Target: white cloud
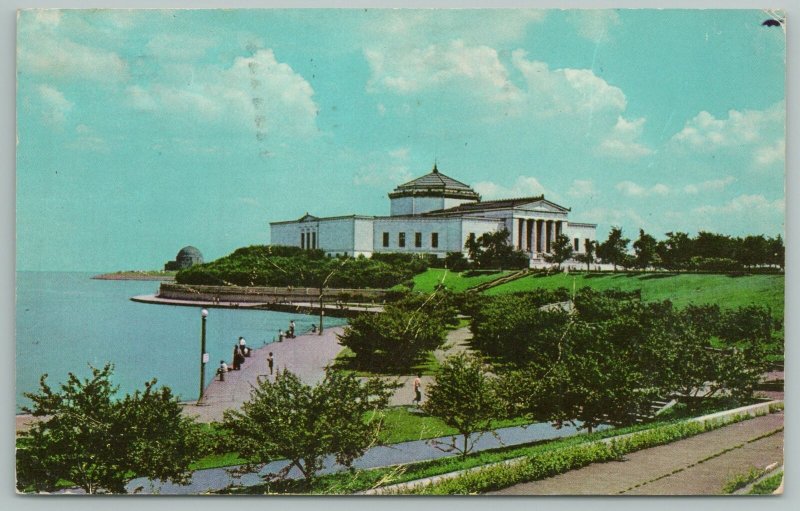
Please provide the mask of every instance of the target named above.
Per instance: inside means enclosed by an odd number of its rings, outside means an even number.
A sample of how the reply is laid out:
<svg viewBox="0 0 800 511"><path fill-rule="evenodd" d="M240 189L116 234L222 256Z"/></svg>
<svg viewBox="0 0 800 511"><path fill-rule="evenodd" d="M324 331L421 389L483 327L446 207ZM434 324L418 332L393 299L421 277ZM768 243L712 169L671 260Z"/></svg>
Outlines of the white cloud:
<svg viewBox="0 0 800 511"><path fill-rule="evenodd" d="M702 215L716 215L721 214L725 215L742 213L755 214L759 214L767 212L778 212L783 213L785 209L785 203L784 199L769 200L761 194L753 194L749 195L745 194L737 197L733 199L721 206L712 206L708 205L699 207L694 209L694 213Z"/></svg>
<svg viewBox="0 0 800 511"><path fill-rule="evenodd" d="M65 37L60 37L48 32L42 31L27 36L18 46L18 65L22 71L45 76L56 79L107 82L105 83L124 81L128 78L128 68L126 62L115 52L79 44Z"/></svg>
<svg viewBox="0 0 800 511"><path fill-rule="evenodd" d="M614 127L609 135L603 139L598 147L598 152L603 155L616 157L626 159L633 159L652 154L653 150L637 142L642 133L645 119L641 118L629 121L620 115Z"/></svg>
<svg viewBox="0 0 800 511"><path fill-rule="evenodd" d="M294 135L305 135L316 133L317 106L313 99L314 91L310 84L288 65L277 61L272 50L260 50L250 57L237 57L228 69L189 67L193 79L188 84L178 83L167 76L147 87L134 85L127 88L128 105L140 110L159 111L163 110L180 113L187 119L211 122L222 122L250 126L260 140L269 135L281 134Z"/></svg>
<svg viewBox="0 0 800 511"><path fill-rule="evenodd" d="M584 211L580 215L581 221L587 221L600 224L605 224L615 226L632 226L636 229L642 228L649 232L650 225L636 210L629 208L604 208L600 207ZM598 231L598 236L604 238L603 234Z"/></svg>
<svg viewBox="0 0 800 511"><path fill-rule="evenodd" d="M597 194L597 192L594 187L594 183L590 180L579 180L575 179L572 183L567 193L568 196L575 198L584 198L591 197Z"/></svg>
<svg viewBox="0 0 800 511"><path fill-rule="evenodd" d="M731 176L726 176L726 177L719 179L704 181L699 183L684 185L683 191L687 194L697 194L702 192L715 191L720 191L726 188L730 184L734 182L735 178Z"/></svg>
<svg viewBox="0 0 800 511"><path fill-rule="evenodd" d="M364 53L372 71L367 87L370 92L385 90L404 95L453 83L461 83L468 86L469 90L489 100L500 101L511 99L519 92L509 80L507 69L500 61L496 50L487 46L467 46L461 39L443 45L430 45L424 48L417 48L389 54L383 49L366 49Z"/></svg>
<svg viewBox="0 0 800 511"><path fill-rule="evenodd" d="M627 99L621 89L611 85L588 69L573 69L569 68L550 70L545 62L528 60L525 50L515 50L512 54L512 63L524 77L527 87L525 98L529 110L545 116L560 116L578 113L582 114L609 111L616 113L624 111L627 105Z"/></svg>
<svg viewBox="0 0 800 511"><path fill-rule="evenodd" d="M67 99L63 93L54 87L47 85L40 85L37 89L40 97L43 103L43 111L44 121L51 126L62 126L65 122L68 114L72 109L75 104Z"/></svg>
<svg viewBox="0 0 800 511"><path fill-rule="evenodd" d="M473 187L483 198L488 200L543 195L552 199L557 199L558 195L554 193L550 193L535 177L527 176L519 176L511 187L506 187L496 183L487 181L475 183Z"/></svg>
<svg viewBox="0 0 800 511"><path fill-rule="evenodd" d="M785 140L783 139L777 141L773 144L760 147L754 152L754 162L757 167L767 167L777 163L783 164L785 160L785 154L786 150L785 145Z"/></svg>
<svg viewBox="0 0 800 511"><path fill-rule="evenodd" d="M575 10L569 12L568 19L576 28L579 35L589 40L598 42L610 39L610 30L615 26L620 25L620 18L616 11L611 10L589 9L584 10Z"/></svg>
<svg viewBox="0 0 800 511"><path fill-rule="evenodd" d="M616 189L625 195L631 197L647 197L656 195L659 196L664 196L669 194L671 190L668 186L660 183L648 188L637 184L631 181L622 181L616 185Z"/></svg>
<svg viewBox="0 0 800 511"><path fill-rule="evenodd" d="M681 146L686 146L692 149L702 151L711 151L722 148L738 147L762 143L767 136L772 142L774 134L779 132L782 137L785 117L785 107L782 101L765 110L746 110L742 111L730 110L727 118L719 119L707 111L703 111L687 122L682 130L674 135L671 140Z"/></svg>

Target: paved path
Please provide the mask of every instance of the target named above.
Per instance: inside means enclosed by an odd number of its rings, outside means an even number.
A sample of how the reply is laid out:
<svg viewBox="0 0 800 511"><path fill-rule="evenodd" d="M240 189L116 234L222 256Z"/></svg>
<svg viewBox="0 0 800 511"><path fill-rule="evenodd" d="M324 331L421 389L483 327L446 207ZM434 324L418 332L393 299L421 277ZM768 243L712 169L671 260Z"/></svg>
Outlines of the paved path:
<svg viewBox="0 0 800 511"><path fill-rule="evenodd" d="M628 454L619 462L599 463L543 480L515 485L493 493L507 495L686 495L720 494L724 484L737 474L747 473L752 467L764 468L775 462L783 464L783 433L778 433L759 440L754 440L783 426L783 413L775 413L728 426L677 442Z"/></svg>
<svg viewBox="0 0 800 511"><path fill-rule="evenodd" d="M470 342L472 335L468 327L464 327L448 331L446 341L444 347L435 351L434 355L440 363L449 356L470 350L469 340ZM388 377L384 378L385 380L400 383L401 385L390 399L389 406L402 406L411 405L414 398L413 382L416 375L400 375L402 376ZM426 391L436 379L432 376L422 375L421 380L424 401Z"/></svg>
<svg viewBox="0 0 800 511"><path fill-rule="evenodd" d="M141 493L177 494L181 495L206 493L223 489L232 485L251 486L263 482L261 475L278 472L289 463L284 460L268 463L259 473L250 473L235 477L225 468L218 468L195 471L189 484L185 485L149 481L143 478L133 480L126 486L129 492L133 492L138 488ZM456 456L458 453L448 453L435 446L436 441L444 443L451 442L452 437L442 437L432 440L419 440L371 448L353 463L355 469L367 469ZM502 428L495 431L497 437L491 434L482 435L475 443L474 452L506 446L511 446L552 439L572 436L578 433L573 426L565 426L559 430L547 423L539 423L523 427ZM322 474L346 470L341 466L336 464L333 457L326 457ZM298 469L292 469L289 473L289 477L301 477ZM457 439L464 438L458 435Z"/></svg>
<svg viewBox="0 0 800 511"><path fill-rule="evenodd" d="M287 369L300 377L304 383L314 385L323 379L325 367L332 362L343 347L337 343L336 333L342 333L343 327L332 327L324 330L323 335L311 334L302 335L295 338L273 343L253 350L239 371L229 371L225 376L225 381L219 381L219 377L215 377L207 387L201 405L185 404L184 413L195 417L202 422L221 421L224 410L241 408L242 404L249 400L251 389L256 386L259 378L275 378L270 376L267 361L268 352L273 352L275 371ZM218 365L218 361L213 360L208 364L215 369ZM232 360L225 360L230 365Z"/></svg>

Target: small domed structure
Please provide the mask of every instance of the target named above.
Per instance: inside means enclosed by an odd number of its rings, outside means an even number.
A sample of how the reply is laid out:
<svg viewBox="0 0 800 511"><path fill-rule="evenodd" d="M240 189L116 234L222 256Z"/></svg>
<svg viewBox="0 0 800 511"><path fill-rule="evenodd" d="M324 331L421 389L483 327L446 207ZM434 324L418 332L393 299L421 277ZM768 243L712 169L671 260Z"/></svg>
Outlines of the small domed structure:
<svg viewBox="0 0 800 511"><path fill-rule="evenodd" d="M170 261L165 264L165 270L170 271L185 269L197 264L203 264L203 258L201 253L195 246L186 246L179 251L174 261Z"/></svg>

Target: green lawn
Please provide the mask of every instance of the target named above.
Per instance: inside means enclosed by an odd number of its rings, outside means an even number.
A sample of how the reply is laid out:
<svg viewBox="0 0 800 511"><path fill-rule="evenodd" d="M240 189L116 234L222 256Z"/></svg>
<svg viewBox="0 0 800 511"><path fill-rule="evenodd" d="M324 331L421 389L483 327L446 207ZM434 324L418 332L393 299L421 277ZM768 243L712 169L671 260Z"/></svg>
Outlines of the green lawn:
<svg viewBox="0 0 800 511"><path fill-rule="evenodd" d="M391 407L384 412L384 426L379 436L380 440L385 443L390 444L414 440L426 439L458 434L454 428L448 426L441 420L412 407ZM491 429L522 425L529 423L529 419L522 418L492 421Z"/></svg>
<svg viewBox="0 0 800 511"><path fill-rule="evenodd" d="M597 290L618 289L625 291L642 289L642 299L650 301L671 300L678 308L691 304L716 304L726 308L732 308L754 304L769 306L776 318L782 318L784 311L784 275L761 275L731 276L716 274L662 274L658 273L640 274L596 274L576 273L568 274L561 273L553 275L532 275L486 290L484 294L491 295L538 289L574 288L579 289L587 286Z"/></svg>
<svg viewBox="0 0 800 511"><path fill-rule="evenodd" d="M477 285L497 279L510 274L512 271L499 271L487 273L482 273L472 276L468 276L468 272L459 273L450 271L445 269L431 268L424 272L419 274L414 277L414 291L421 292L432 292L441 281L447 288L455 292L462 292Z"/></svg>

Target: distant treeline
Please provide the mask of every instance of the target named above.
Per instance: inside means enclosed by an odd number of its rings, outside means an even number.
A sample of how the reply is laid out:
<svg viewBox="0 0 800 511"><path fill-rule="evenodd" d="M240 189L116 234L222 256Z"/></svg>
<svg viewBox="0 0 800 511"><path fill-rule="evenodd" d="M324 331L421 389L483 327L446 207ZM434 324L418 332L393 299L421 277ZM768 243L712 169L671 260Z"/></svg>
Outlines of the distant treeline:
<svg viewBox="0 0 800 511"><path fill-rule="evenodd" d="M700 231L694 238L683 232L668 232L664 240L658 241L652 236L640 229L639 238L632 243L633 253L629 251L630 240L623 237L621 228L613 227L610 232L607 240L598 245L596 251L598 259L611 264L628 268L659 268L669 270L679 270L729 272L751 270L762 267L784 268L784 241L780 235L772 238L761 235L752 235L744 237L736 237Z"/></svg>
<svg viewBox="0 0 800 511"><path fill-rule="evenodd" d="M257 245L238 249L229 255L209 263L193 266L178 273L175 278L179 284L209 285L321 287L338 288L389 288L402 283L408 283L412 277L428 268L430 257L410 254L375 254L370 258L362 257L327 257L322 250L304 250L298 247Z"/></svg>

